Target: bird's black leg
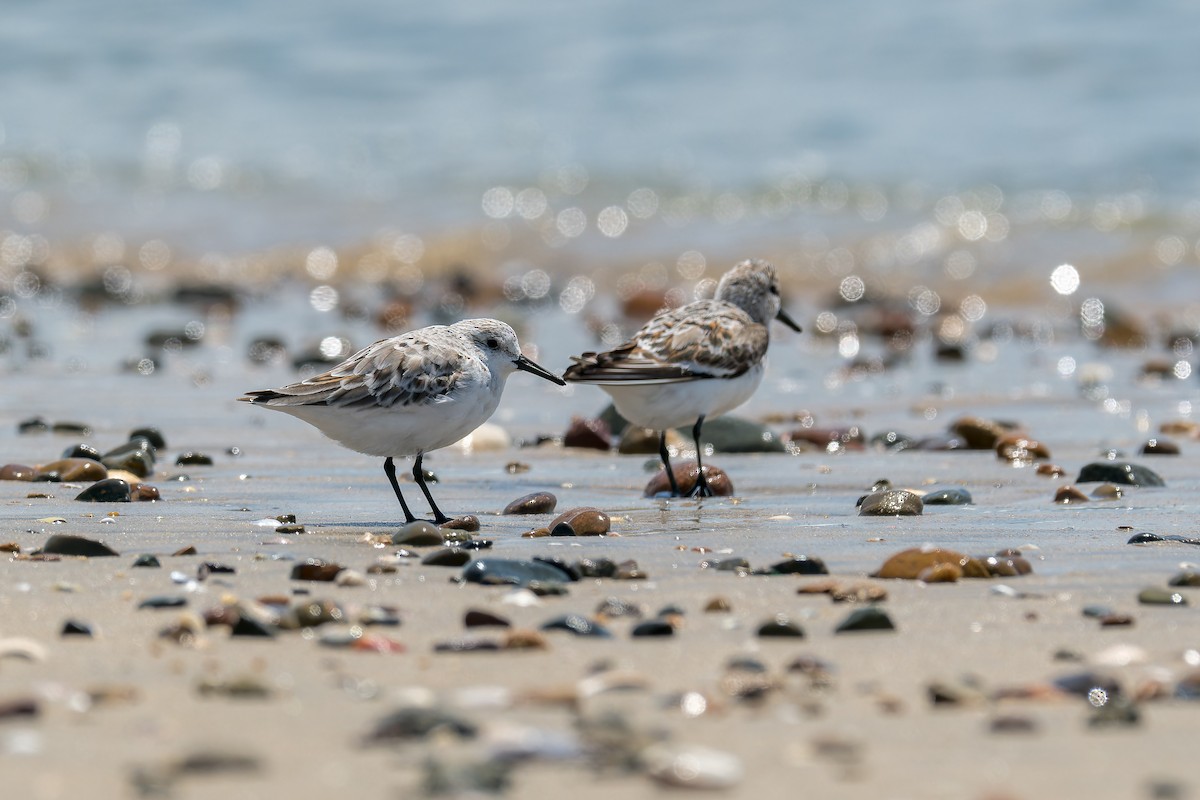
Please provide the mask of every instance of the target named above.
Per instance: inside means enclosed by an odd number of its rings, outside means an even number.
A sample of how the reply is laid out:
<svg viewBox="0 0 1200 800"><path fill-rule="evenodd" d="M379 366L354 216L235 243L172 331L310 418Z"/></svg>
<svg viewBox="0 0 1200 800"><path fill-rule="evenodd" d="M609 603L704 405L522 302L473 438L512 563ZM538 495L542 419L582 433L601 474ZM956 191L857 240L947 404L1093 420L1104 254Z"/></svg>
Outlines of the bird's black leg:
<svg viewBox="0 0 1200 800"><path fill-rule="evenodd" d="M671 497L681 496L678 487L669 459L669 452L666 443L666 430L660 431L659 453L664 466L671 490Z"/></svg>
<svg viewBox="0 0 1200 800"><path fill-rule="evenodd" d="M437 506L425 481L422 465L423 453L419 452L415 458L413 470L413 476L425 497L430 507L434 514L434 522L440 525L449 521L450 518L444 515Z"/></svg>
<svg viewBox="0 0 1200 800"><path fill-rule="evenodd" d="M416 519L407 505L402 495L396 476L395 466L392 457L386 457L384 464L384 470L394 490L396 496L399 501L405 516L405 523L411 523Z"/></svg>
<svg viewBox="0 0 1200 800"><path fill-rule="evenodd" d="M706 479L702 463L702 447L700 439L704 416L700 416L693 428L693 437L697 453L697 460L698 474L695 486L689 496L696 497L712 497L713 493Z"/></svg>

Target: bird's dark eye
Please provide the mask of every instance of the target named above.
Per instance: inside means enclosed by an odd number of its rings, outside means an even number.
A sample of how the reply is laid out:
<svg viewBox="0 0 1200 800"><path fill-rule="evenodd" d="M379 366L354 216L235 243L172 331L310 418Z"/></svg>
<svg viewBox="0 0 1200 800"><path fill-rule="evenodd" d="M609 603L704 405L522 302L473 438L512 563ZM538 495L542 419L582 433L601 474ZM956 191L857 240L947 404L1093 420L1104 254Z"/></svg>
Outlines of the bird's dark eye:
<svg viewBox="0 0 1200 800"><path fill-rule="evenodd" d="M490 337L485 340L486 346L490 349L498 349L499 345L499 341L494 337Z"/></svg>

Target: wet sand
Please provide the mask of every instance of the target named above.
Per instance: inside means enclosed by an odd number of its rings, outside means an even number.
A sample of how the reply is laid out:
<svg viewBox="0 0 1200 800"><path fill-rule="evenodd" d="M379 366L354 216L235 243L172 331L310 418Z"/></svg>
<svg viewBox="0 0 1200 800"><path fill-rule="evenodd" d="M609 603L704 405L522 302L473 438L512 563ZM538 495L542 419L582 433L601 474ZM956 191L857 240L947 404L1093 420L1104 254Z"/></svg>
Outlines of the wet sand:
<svg viewBox="0 0 1200 800"><path fill-rule="evenodd" d="M1014 339L955 364L935 362L925 339L909 362L874 376L847 379L834 345L777 331L767 381L739 415L751 419L807 411L820 425L859 424L868 436L890 429L927 437L964 415L1015 420L1047 445L1067 475L1055 479L1010 466L989 451L714 454L707 460L731 474L737 498L668 501L642 498L649 458L517 443L564 430L572 414L594 415L605 403L598 390L561 391L516 375L496 419L515 443L496 451L443 450L427 458L439 504L450 514L477 513L492 547L473 558L635 559L646 580L584 579L530 607L512 603L513 588L455 583L462 570L389 557L400 515L377 460L344 451L298 421L233 402L242 391L280 384L295 374L288 367L251 368L242 347L270 311L251 307L198 351L165 356L156 375L115 374L113 366L162 309L109 311L60 332L53 358L19 363L6 378L0 433L3 462L45 463L81 437L17 434L17 422L32 416L89 423L97 448L115 448L135 426L155 425L168 439L152 479L163 497L155 503L87 504L72 499L83 486L1 482L4 536L28 554L59 532L104 541L120 556L47 562L6 559L0 593L0 704L29 701L38 713L0 718L0 753L13 797L405 797L431 793L432 763L461 784L472 765L510 762L508 796L653 797L671 793L650 775L664 752L704 746L725 755L700 760L731 797L1022 797L1193 797L1190 748L1195 702L1172 697L1177 683L1196 669L1198 595L1187 608L1139 605L1139 590L1164 585L1195 552L1186 544L1128 545L1134 531L1193 536L1200 476L1196 442L1179 437L1180 456L1138 456L1139 446L1196 395L1190 380L1138 381L1147 352L1103 351L1067 335L1040 349ZM283 595L292 601L331 599L346 608L394 606L403 624L367 630L404 646L401 653L360 652L321 643L337 626L280 632L273 638L232 637L216 626L185 646L159 636L182 612L137 608L147 597L178 596L197 615L226 601ZM612 596L640 606L643 620L676 606L674 636L633 638L630 618L608 620L611 639L544 631L545 649L444 654L436 644L501 632L463 627L467 609L486 609L529 631L569 612L589 616ZM890 554L927 543L979 556L1019 547L1034 567L1031 575L943 584L868 579ZM1161 474L1166 488L1128 488L1121 499L1055 506L1053 493L1109 447ZM535 490L555 493L559 510L592 505L612 516L612 536L522 538L547 519L496 515L509 501ZM900 487L965 486L975 504L926 508L921 517L858 517L855 501L881 477ZM856 606L796 590L826 579L883 586L895 632L833 633ZM405 741L366 741L380 720L400 708L437 708L478 726L473 739L442 732ZM1087 699L1049 688L1056 679L1089 671L1112 677L1138 719L1097 727ZM557 369L586 339L574 321L532 317L522 338L540 344L538 360ZM821 557L831 576L749 575L700 568L705 559L739 557L764 568L791 554ZM1067 351L1111 368L1109 409L1055 369ZM292 567L306 557L325 559L366 574L362 587L291 580ZM755 630L779 614L802 627L805 638L761 638ZM1133 616L1133 626L1104 627L1081 611L1094 604ZM254 521L293 513L304 534L278 534ZM961 704L933 704L930 685L959 687ZM214 466L171 466L185 450L212 454ZM93 627L93 638L59 636L68 618ZM195 581L203 561L234 568ZM144 552L159 556L159 570L130 566ZM795 666L804 657L824 665L815 676ZM397 561L392 573L367 573L381 559ZM714 597L727 600L729 612L705 612ZM756 661L762 672L733 669L737 659ZM506 473L512 460L529 465L526 473ZM198 555L170 555L189 544Z"/></svg>

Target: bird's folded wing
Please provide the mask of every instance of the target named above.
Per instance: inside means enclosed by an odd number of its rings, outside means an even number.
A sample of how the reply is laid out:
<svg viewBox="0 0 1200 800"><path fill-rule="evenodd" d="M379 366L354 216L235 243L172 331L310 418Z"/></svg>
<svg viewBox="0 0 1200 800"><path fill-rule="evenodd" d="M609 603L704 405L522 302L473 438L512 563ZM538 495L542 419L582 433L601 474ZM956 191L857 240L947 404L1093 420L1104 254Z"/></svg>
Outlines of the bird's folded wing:
<svg viewBox="0 0 1200 800"><path fill-rule="evenodd" d="M575 358L563 376L569 381L592 383L614 383L633 382L656 383L713 378L731 378L742 374L760 362L767 349L768 330L740 313L725 313L709 317L697 316L693 305L689 314L680 309L656 317L627 343L604 353L587 353Z"/></svg>
<svg viewBox="0 0 1200 800"><path fill-rule="evenodd" d="M327 372L278 389L247 393L249 402L278 406L323 405L343 408L370 406L383 407L421 405L439 401L461 378L461 353L418 345L401 339L378 342L360 351Z"/></svg>

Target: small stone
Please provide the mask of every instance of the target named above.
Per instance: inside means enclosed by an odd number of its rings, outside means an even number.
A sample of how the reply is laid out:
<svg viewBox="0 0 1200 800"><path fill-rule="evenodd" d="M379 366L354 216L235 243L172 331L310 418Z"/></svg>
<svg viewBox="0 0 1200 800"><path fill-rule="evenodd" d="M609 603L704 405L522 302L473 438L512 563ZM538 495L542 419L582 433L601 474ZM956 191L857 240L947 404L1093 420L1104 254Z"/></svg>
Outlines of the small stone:
<svg viewBox="0 0 1200 800"><path fill-rule="evenodd" d="M159 429L152 427L140 427L130 432L128 439L132 441L139 439L143 439L149 443L152 448L159 449L165 449L167 446L165 438Z"/></svg>
<svg viewBox="0 0 1200 800"><path fill-rule="evenodd" d="M439 525L439 528L444 531L458 531L470 533L476 532L480 530L481 525L477 516L469 514L453 518Z"/></svg>
<svg viewBox="0 0 1200 800"><path fill-rule="evenodd" d="M75 501L90 502L130 502L132 497L130 484L121 478L106 478L91 485L75 497Z"/></svg>
<svg viewBox="0 0 1200 800"><path fill-rule="evenodd" d="M1047 463L1041 463L1036 468L1035 473L1040 476L1046 476L1056 478L1062 477L1066 473L1061 466Z"/></svg>
<svg viewBox="0 0 1200 800"><path fill-rule="evenodd" d="M892 430L882 432L871 437L870 443L875 446L890 451L898 452L909 448L914 445L915 441L912 437L902 433Z"/></svg>
<svg viewBox="0 0 1200 800"><path fill-rule="evenodd" d="M1139 452L1144 455L1167 455L1176 456L1180 455L1180 447L1172 441L1161 437L1155 437L1147 440L1142 446Z"/></svg>
<svg viewBox="0 0 1200 800"><path fill-rule="evenodd" d="M846 586L837 585L827 592L833 602L872 603L884 602L888 597L887 592L883 587L866 583L859 583Z"/></svg>
<svg viewBox="0 0 1200 800"><path fill-rule="evenodd" d="M0 480L11 481L19 481L30 482L34 480L37 471L34 467L18 464L6 464L0 468Z"/></svg>
<svg viewBox="0 0 1200 800"><path fill-rule="evenodd" d="M62 636L81 636L89 638L93 636L93 632L91 627L85 623L75 620L67 620L64 624L60 634Z"/></svg>
<svg viewBox="0 0 1200 800"><path fill-rule="evenodd" d="M699 469L695 460L685 460L671 465L681 496L689 496L694 489L700 474ZM706 481L714 496L734 496L734 487L727 473L720 468L709 464L704 464L703 468ZM670 485L665 469L660 469L642 491L644 497L668 496L670 492Z"/></svg>
<svg viewBox="0 0 1200 800"><path fill-rule="evenodd" d="M471 556L467 551L456 548L445 548L433 552L422 558L421 563L430 566L460 567L466 564L471 560Z"/></svg>
<svg viewBox="0 0 1200 800"><path fill-rule="evenodd" d="M131 486L131 500L135 502L153 502L161 499L160 491L157 487L144 483L139 483ZM302 525L301 532L303 532Z"/></svg>
<svg viewBox="0 0 1200 800"><path fill-rule="evenodd" d="M885 611L872 606L855 610L835 628L835 633L842 633L854 631L883 630L895 630L895 625Z"/></svg>
<svg viewBox="0 0 1200 800"><path fill-rule="evenodd" d="M433 650L437 653L462 653L495 652L501 650L501 643L495 640L476 637L470 638L460 638L434 643Z"/></svg>
<svg viewBox="0 0 1200 800"><path fill-rule="evenodd" d="M546 631L565 630L577 636L607 638L611 637L611 633L602 625L578 614L569 614L552 620L542 625L540 629Z"/></svg>
<svg viewBox="0 0 1200 800"><path fill-rule="evenodd" d="M65 449L62 454L62 458L67 459L81 458L99 462L102 456L99 450L95 447L86 443L78 443Z"/></svg>
<svg viewBox="0 0 1200 800"><path fill-rule="evenodd" d="M792 622L784 615L781 614L759 625L756 631L756 636L767 638L777 637L792 638L803 638L805 634L800 626Z"/></svg>
<svg viewBox="0 0 1200 800"><path fill-rule="evenodd" d="M198 551L193 545L189 545L178 549L171 554L173 556L183 556L196 555Z"/></svg>
<svg viewBox="0 0 1200 800"><path fill-rule="evenodd" d="M1060 487L1056 492L1053 503L1067 505L1072 504L1085 503L1090 499L1080 490L1074 486L1069 485Z"/></svg>
<svg viewBox="0 0 1200 800"><path fill-rule="evenodd" d="M863 498L859 507L859 515L866 516L906 516L922 514L924 505L920 497L914 493L906 490L886 490L870 494Z"/></svg>
<svg viewBox="0 0 1200 800"><path fill-rule="evenodd" d="M436 735L451 735L461 739L471 739L477 735L478 729L476 725L462 718L435 707L411 706L391 713L379 720L365 739L368 744L397 741L401 742L423 740Z"/></svg>
<svg viewBox="0 0 1200 800"><path fill-rule="evenodd" d="M1124 490L1114 484L1106 483L1095 488L1092 492L1092 497L1102 500L1117 500L1122 498L1124 494Z"/></svg>
<svg viewBox="0 0 1200 800"><path fill-rule="evenodd" d="M1200 573L1190 569L1188 569L1176 574L1168 582L1168 586L1185 587L1200 587Z"/></svg>
<svg viewBox="0 0 1200 800"><path fill-rule="evenodd" d="M1013 430L995 421L972 417L965 417L957 420L950 426L951 433L962 438L966 443L969 449L978 450L994 450L1001 439Z"/></svg>
<svg viewBox="0 0 1200 800"><path fill-rule="evenodd" d="M18 718L37 717L40 713L40 706L38 700L33 698L19 698L11 699L0 700L0 722Z"/></svg>
<svg viewBox="0 0 1200 800"><path fill-rule="evenodd" d="M516 499L509 503L501 513L505 515L524 515L545 514L553 512L557 502L557 498L549 492L535 492Z"/></svg>
<svg viewBox="0 0 1200 800"><path fill-rule="evenodd" d="M515 629L506 633L502 641L503 648L507 650L543 650L548 649L549 645L545 636L536 631L519 629Z"/></svg>
<svg viewBox="0 0 1200 800"><path fill-rule="evenodd" d="M1035 440L1019 435L1010 435L1001 438L997 443L995 449L998 458L1019 465L1027 465L1039 460L1047 459L1051 457L1049 450L1045 445Z"/></svg>
<svg viewBox="0 0 1200 800"><path fill-rule="evenodd" d="M24 435L46 433L50 431L50 425L43 417L35 417L19 422L17 428L19 434Z"/></svg>
<svg viewBox="0 0 1200 800"><path fill-rule="evenodd" d="M1117 613L1115 612L1099 616L1098 621L1101 627L1128 627L1133 625L1135 621L1133 617L1127 614Z"/></svg>
<svg viewBox="0 0 1200 800"><path fill-rule="evenodd" d="M304 525L291 523L283 523L274 528L274 533L286 535L299 534L304 534L306 530Z"/></svg>
<svg viewBox="0 0 1200 800"><path fill-rule="evenodd" d="M640 618L643 614L643 609L637 604L617 597L609 597L600 603L595 612L597 617L604 619L627 617Z"/></svg>
<svg viewBox="0 0 1200 800"><path fill-rule="evenodd" d="M445 544L445 537L441 530L432 523L422 520L418 520L401 527L392 537L392 544L414 547L422 547L441 546Z"/></svg>
<svg viewBox="0 0 1200 800"><path fill-rule="evenodd" d="M79 536L64 534L58 534L50 536L40 551L44 554L52 554L91 557L101 557L116 556L120 554L100 542Z"/></svg>
<svg viewBox="0 0 1200 800"><path fill-rule="evenodd" d="M973 500L969 491L961 487L952 487L930 491L921 498L924 505L966 505L973 504Z"/></svg>
<svg viewBox="0 0 1200 800"><path fill-rule="evenodd" d="M489 585L505 585L528 586L532 583L561 583L576 580L570 573L552 564L530 560L484 558L475 560L464 568L462 578L467 582Z"/></svg>
<svg viewBox="0 0 1200 800"><path fill-rule="evenodd" d="M1127 542L1129 544L1143 544L1165 542L1173 542L1191 545L1200 545L1200 538L1192 537L1186 537L1174 534L1164 535L1160 535L1148 532L1139 532L1131 537Z"/></svg>
<svg viewBox="0 0 1200 800"><path fill-rule="evenodd" d="M871 577L890 579L918 579L923 570L940 565L946 564L958 570L961 575L970 578L989 578L987 567L976 559L954 551L937 548L914 548L899 552L888 558L876 573Z"/></svg>
<svg viewBox="0 0 1200 800"><path fill-rule="evenodd" d="M823 560L814 556L800 555L771 565L769 572L775 574L796 574L807 575L828 574L828 570Z"/></svg>
<svg viewBox="0 0 1200 800"><path fill-rule="evenodd" d="M607 423L600 419L586 419L575 415L563 437L563 447L593 449L607 451L611 449L612 434Z"/></svg>
<svg viewBox="0 0 1200 800"><path fill-rule="evenodd" d="M840 452L849 449L860 450L864 449L865 437L857 424L851 426L830 428L810 427L792 430L782 437L792 451L797 452L808 449L814 449L830 453Z"/></svg>
<svg viewBox="0 0 1200 800"><path fill-rule="evenodd" d="M1077 483L1100 482L1147 487L1162 487L1166 485L1162 478L1153 471L1143 466L1127 462L1111 461L1094 462L1083 467L1076 481Z"/></svg>
<svg viewBox="0 0 1200 800"><path fill-rule="evenodd" d="M916 579L925 583L949 583L956 582L963 577L963 570L958 564L942 562L934 564L924 568L917 574Z"/></svg>
<svg viewBox="0 0 1200 800"><path fill-rule="evenodd" d="M212 466L214 462L212 457L202 453L189 451L182 454L177 457L175 463L176 466Z"/></svg>
<svg viewBox="0 0 1200 800"><path fill-rule="evenodd" d="M469 628L474 627L492 627L511 628L511 622L507 619L496 614L483 610L469 609L464 616L464 626Z"/></svg>
<svg viewBox="0 0 1200 800"><path fill-rule="evenodd" d="M590 507L582 507L569 510L554 518L548 526L552 536L596 536L608 533L610 529L610 516L598 509Z"/></svg>
<svg viewBox="0 0 1200 800"><path fill-rule="evenodd" d="M90 458L63 458L38 467L36 480L44 480L58 482L91 482L103 480L108 477L108 470L99 462Z"/></svg>
<svg viewBox="0 0 1200 800"><path fill-rule="evenodd" d="M728 613L732 611L732 605L728 599L721 596L711 598L705 605L704 610L705 613Z"/></svg>
<svg viewBox="0 0 1200 800"><path fill-rule="evenodd" d="M631 637L668 637L674 635L675 629L670 623L665 620L659 619L642 621L634 627L631 632Z"/></svg>
<svg viewBox="0 0 1200 800"><path fill-rule="evenodd" d="M359 587L367 585L367 577L362 573L353 569L343 569L336 576L335 583L337 586L350 588Z"/></svg>
<svg viewBox="0 0 1200 800"><path fill-rule="evenodd" d="M977 560L983 562L991 576L1002 577L1013 577L1032 573L1032 565L1028 560L1020 556L988 556Z"/></svg>
<svg viewBox="0 0 1200 800"><path fill-rule="evenodd" d="M994 717L989 724L989 732L1000 734L1026 734L1035 733L1039 727L1035 718L1013 714L1007 714Z"/></svg>
<svg viewBox="0 0 1200 800"><path fill-rule="evenodd" d="M1179 592L1153 587L1142 590L1138 595L1138 602L1147 605L1155 605L1184 606L1189 605L1187 598Z"/></svg>
<svg viewBox="0 0 1200 800"><path fill-rule="evenodd" d="M785 453L787 448L782 438L769 427L760 423L730 414L706 420L701 432L701 445L707 452L724 453ZM853 441L860 449L863 439L861 432L856 426L839 431L839 435L845 435L847 443ZM677 430L682 436L691 437L691 428Z"/></svg>
<svg viewBox="0 0 1200 800"><path fill-rule="evenodd" d="M319 581L326 582L334 580L343 569L341 565L314 558L310 558L294 566L290 577L294 580Z"/></svg>
<svg viewBox="0 0 1200 800"><path fill-rule="evenodd" d="M179 608L187 605L187 598L179 596L163 596L152 596L140 602L137 607L140 609L160 609Z"/></svg>
<svg viewBox="0 0 1200 800"><path fill-rule="evenodd" d="M512 461L507 463L506 463L504 468L506 474L523 474L528 472L532 469L531 465L525 462Z"/></svg>
<svg viewBox="0 0 1200 800"><path fill-rule="evenodd" d="M110 470L122 470L130 472L141 478L149 476L153 471L155 463L155 452L153 446L145 439L140 438L129 442L104 454L101 460L102 464Z"/></svg>

